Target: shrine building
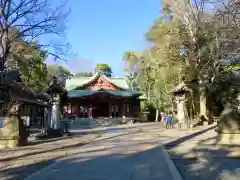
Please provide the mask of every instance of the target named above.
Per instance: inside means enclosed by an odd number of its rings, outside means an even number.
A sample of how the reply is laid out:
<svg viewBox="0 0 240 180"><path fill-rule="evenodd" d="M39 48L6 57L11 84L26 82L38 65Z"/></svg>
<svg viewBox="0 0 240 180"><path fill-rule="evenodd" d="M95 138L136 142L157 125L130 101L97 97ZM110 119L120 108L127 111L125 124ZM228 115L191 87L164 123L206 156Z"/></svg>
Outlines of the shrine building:
<svg viewBox="0 0 240 180"><path fill-rule="evenodd" d="M111 77L110 78L98 72L91 77L73 77L66 81L67 99L66 103L64 107L64 115L81 118L85 118L112 117L138 117L140 113L140 101L139 96L141 96L141 93L134 91L131 86L125 78Z"/></svg>

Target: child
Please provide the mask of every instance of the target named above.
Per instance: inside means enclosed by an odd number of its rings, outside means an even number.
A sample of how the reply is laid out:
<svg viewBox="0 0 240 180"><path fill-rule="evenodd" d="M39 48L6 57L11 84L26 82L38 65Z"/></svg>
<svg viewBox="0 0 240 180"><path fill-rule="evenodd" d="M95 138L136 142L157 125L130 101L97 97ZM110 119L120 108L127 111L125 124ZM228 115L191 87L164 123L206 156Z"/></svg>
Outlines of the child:
<svg viewBox="0 0 240 180"><path fill-rule="evenodd" d="M171 112L172 111L170 111L167 116L166 128L170 127L168 126L172 127L173 116Z"/></svg>

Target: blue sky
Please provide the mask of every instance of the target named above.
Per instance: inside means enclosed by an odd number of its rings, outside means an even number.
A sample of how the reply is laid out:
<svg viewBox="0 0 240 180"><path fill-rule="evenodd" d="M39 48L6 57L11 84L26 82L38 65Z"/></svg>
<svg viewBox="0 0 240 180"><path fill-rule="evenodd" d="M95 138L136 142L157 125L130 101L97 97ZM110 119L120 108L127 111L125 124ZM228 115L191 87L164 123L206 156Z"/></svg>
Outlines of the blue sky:
<svg viewBox="0 0 240 180"><path fill-rule="evenodd" d="M140 50L149 45L145 39L144 35L148 30L155 19L158 17L160 8L160 0L150 0L152 1L144 0L69 0L69 5L71 8L71 13L68 18L67 24L68 28L67 33L67 39L70 43L72 47L72 51L76 52L76 56L68 58L66 65L72 72L85 71L87 72L92 71L97 63L108 63L112 68L114 75L121 76L124 74L123 67L124 69L124 63L122 58L125 51L132 50ZM48 61L48 63L53 63L52 61Z"/></svg>

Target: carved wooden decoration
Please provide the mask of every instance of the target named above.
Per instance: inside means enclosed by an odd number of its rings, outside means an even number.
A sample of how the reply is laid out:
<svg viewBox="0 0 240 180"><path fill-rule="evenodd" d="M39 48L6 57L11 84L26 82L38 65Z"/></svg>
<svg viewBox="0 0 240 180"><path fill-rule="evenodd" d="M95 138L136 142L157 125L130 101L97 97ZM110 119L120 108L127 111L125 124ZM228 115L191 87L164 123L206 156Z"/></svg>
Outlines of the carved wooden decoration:
<svg viewBox="0 0 240 180"><path fill-rule="evenodd" d="M119 89L104 78L101 77L99 78L87 86L86 89L93 90L102 90L100 89L105 90L119 90Z"/></svg>

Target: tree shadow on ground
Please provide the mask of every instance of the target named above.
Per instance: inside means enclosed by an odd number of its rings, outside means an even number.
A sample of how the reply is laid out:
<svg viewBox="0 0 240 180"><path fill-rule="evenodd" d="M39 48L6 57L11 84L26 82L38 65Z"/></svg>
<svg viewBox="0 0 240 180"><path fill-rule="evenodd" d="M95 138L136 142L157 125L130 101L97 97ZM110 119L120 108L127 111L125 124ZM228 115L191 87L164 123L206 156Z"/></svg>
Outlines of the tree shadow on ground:
<svg viewBox="0 0 240 180"><path fill-rule="evenodd" d="M32 146L42 144L54 142L60 140L67 139L71 139L73 137L78 137L91 134L102 134L110 131L114 132L118 131L122 131L131 129L135 129L135 127L123 127L111 128L107 128L106 126L106 129L87 131L79 131L81 130L77 131L77 130L71 132L71 130L70 129L70 134L69 136L65 136L61 137L53 138L39 140L35 140L29 141L27 142L27 146Z"/></svg>
<svg viewBox="0 0 240 180"><path fill-rule="evenodd" d="M9 157L5 157L0 158L0 163L4 163L5 162L22 158L24 158L35 155L43 154L51 152L63 150L66 151L71 150L69 149L79 148L84 145L100 143L105 141L131 134L132 135L136 134L140 131L135 131L137 132L128 132L115 135L108 137L96 139L94 139L90 141L83 142L77 143L70 145L60 145L56 147L52 148L47 148L47 150L42 148L38 148L33 146L29 147L30 149L28 150L36 150L37 148L37 151L29 152L29 151L25 153L22 154ZM12 153L16 152L22 148L18 148L16 149L7 149L2 153L10 152L8 153ZM25 148L24 146L23 149Z"/></svg>
<svg viewBox="0 0 240 180"><path fill-rule="evenodd" d="M179 154L173 151L170 152L170 154L174 163L182 176L184 180L208 180L206 179L213 180L235 180L240 179L239 169L240 167L240 161L239 157L228 157L230 151L222 149L215 150L211 150L207 148L200 148L193 151L197 155L194 157L186 157L185 158L186 154ZM237 147L240 148L240 146Z"/></svg>
<svg viewBox="0 0 240 180"><path fill-rule="evenodd" d="M182 176L184 180L221 180L240 180L240 144L223 144L220 142L222 134L218 134L212 127L200 132L178 139L169 143L165 144L165 147L168 151L174 163ZM212 137L207 136L211 131Z"/></svg>
<svg viewBox="0 0 240 180"><path fill-rule="evenodd" d="M144 142L140 142L139 144L135 144L127 139L126 140L129 144L116 147L121 149L118 151L113 151L114 148L103 147L96 150L89 151L89 149L83 153L78 153L70 159L62 159L60 163L56 164L53 168L51 172L44 172L39 179L45 179L48 174L48 178L60 180L69 178L74 179L83 179L87 180L101 177L105 180L123 180L127 179L158 180L156 179L171 180L167 166L164 162L164 158L162 155L160 146L145 151L129 154L125 151L138 146L149 145L156 142L154 141L148 143ZM229 158L233 150L240 150L239 145L226 146L218 144L219 136L218 134L211 137L204 135L210 131L214 131L211 127L208 131L204 130L201 132L190 135L171 142L172 144L167 143L166 147L170 153L173 160L178 169L185 180L223 180L224 178L228 180L235 180L240 179L237 175L237 171L240 166L240 159L235 157ZM25 176L29 175L27 172L35 167L35 171L40 170L33 164L28 166L15 168L10 168L7 170L0 170L1 175L9 176L11 180L23 179L19 171L24 172ZM113 141L117 144L118 137L122 137L124 135L122 134L95 141L97 143L108 140ZM183 149L187 147L187 151L179 151L179 149ZM52 172L54 174L54 178L50 178ZM90 173L92 177L88 178ZM135 135L132 131L130 134ZM78 173L81 177L77 177ZM7 163L6 158L4 163ZM191 144L193 146L188 148Z"/></svg>
<svg viewBox="0 0 240 180"><path fill-rule="evenodd" d="M7 180L22 180L26 177L32 174L33 174L39 170L43 169L45 167L50 165L54 163L56 159L50 159L52 160L43 161L27 165L10 168L1 168L0 166L0 179Z"/></svg>
<svg viewBox="0 0 240 180"><path fill-rule="evenodd" d="M175 147L189 140L190 139L191 139L202 134L203 134L208 131L216 128L216 126L211 126L213 127L210 127L201 131L196 132L186 136L180 138L165 144L164 146L166 150L170 150L170 149Z"/></svg>
<svg viewBox="0 0 240 180"><path fill-rule="evenodd" d="M80 179L87 180L93 179L114 180L126 180L130 179L135 180L135 179L142 180L157 180L161 179L166 180L173 180L166 164L162 161L164 157L160 146L151 149L136 153L128 154L119 152L115 153L111 153L100 155L99 152L91 154L79 155L79 154L67 159L63 159L53 166L50 171L45 171L39 175L41 176L33 179L40 179L63 180L70 178L74 180ZM8 171L3 171L2 172L0 168L0 174L4 175L5 177L9 177L9 180L18 180L26 178L30 174L26 172L29 168L30 170L35 169L36 171L37 164L33 164L28 166L9 169Z"/></svg>
<svg viewBox="0 0 240 180"><path fill-rule="evenodd" d="M156 168L154 165L153 161L158 162L163 157L157 157L162 155L155 154L159 150L150 150L145 153L149 155L145 155L144 156L144 152L137 153L130 155L125 155L127 149L134 149L135 147L150 146L155 145L160 141L157 139L152 139L147 141L138 141L125 138L125 135L140 136L139 132L144 134L144 131L140 129L131 132L127 132L116 135L99 139L92 142L85 146L84 151L76 153L78 157L74 158L70 160L63 160L64 163L72 162L71 164L77 164L72 167L80 166L83 170L87 162L83 162L86 161L91 164L99 165L99 171L105 165L100 163L106 163L104 168L111 168L110 164L116 163L116 166L112 169L111 173L113 174L119 171L118 169L128 170L124 167L128 167L128 164L119 165L119 163L130 162L131 164L134 159L138 162L135 166L134 175L135 177L139 174L135 172L140 168L144 168L145 164L148 168L150 165L152 169ZM29 165L22 165L19 167L9 167L0 169L0 175L12 180L16 180L24 178L30 174L39 170L49 164L52 164L55 160L59 161L59 159L50 159L50 161L45 161L38 157L41 162L34 163ZM21 159L27 158L33 159L32 155L41 154L47 154L47 151L42 150L38 152L33 152L27 153L17 156L10 158L5 158L1 159L0 164L7 165L9 161L17 159L23 160ZM71 147L67 146L55 148L50 150L52 152L56 152L56 150L61 150L68 151L68 148L82 148L77 143ZM107 155L91 156L91 154L106 154L106 152L115 151L114 148L120 148L122 153L117 154L115 153L108 153ZM113 146L104 146L103 143L107 141ZM76 177L71 174L67 176L73 179ZM120 141L124 141L124 144L119 144L119 139L123 139ZM166 175L160 174L154 176L165 176ZM141 159L137 158L139 157L145 156ZM115 177L119 176L116 173L114 176ZM96 148L91 150L93 146ZM62 170L66 171L65 170L64 166ZM138 155L142 153L143 155ZM149 156L149 159L146 157ZM163 177L163 179L167 179ZM82 161L78 162L75 161ZM125 158L125 160L122 159Z"/></svg>

